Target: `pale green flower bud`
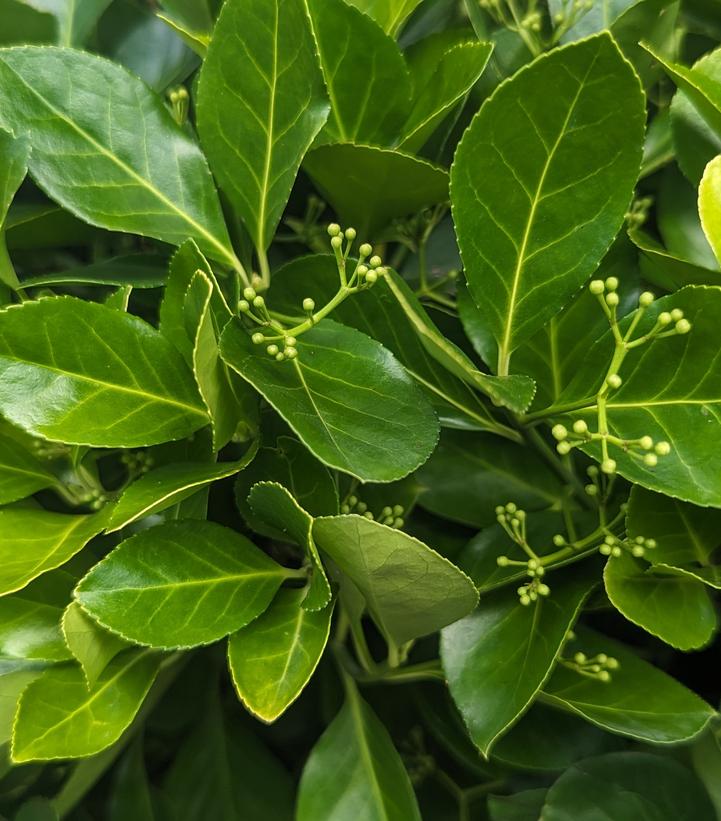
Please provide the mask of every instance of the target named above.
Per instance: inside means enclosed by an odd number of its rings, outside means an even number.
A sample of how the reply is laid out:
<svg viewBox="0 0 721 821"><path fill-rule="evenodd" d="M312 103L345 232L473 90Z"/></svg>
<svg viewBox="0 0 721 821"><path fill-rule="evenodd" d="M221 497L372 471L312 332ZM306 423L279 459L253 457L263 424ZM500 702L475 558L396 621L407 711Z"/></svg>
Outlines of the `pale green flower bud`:
<svg viewBox="0 0 721 821"><path fill-rule="evenodd" d="M601 467L602 472L608 475L612 475L615 474L617 466L615 460L608 458L603 460Z"/></svg>
<svg viewBox="0 0 721 821"><path fill-rule="evenodd" d="M565 538L560 534L555 534L552 539L553 543L556 547L562 547L565 543Z"/></svg>
<svg viewBox="0 0 721 821"><path fill-rule="evenodd" d="M684 312L680 309L676 308L671 311L671 317L672 321L677 322L684 318Z"/></svg>
<svg viewBox="0 0 721 821"><path fill-rule="evenodd" d="M271 356L275 356L278 354L279 350L278 346L275 344L269 344L266 349L267 353Z"/></svg>
<svg viewBox="0 0 721 821"><path fill-rule="evenodd" d="M666 441L661 441L656 444L654 449L656 453L660 456L665 456L670 454L671 450L671 445Z"/></svg>
<svg viewBox="0 0 721 821"><path fill-rule="evenodd" d="M672 322L671 312L663 312L659 314L657 321L662 326L666 326Z"/></svg>
<svg viewBox="0 0 721 821"><path fill-rule="evenodd" d="M246 287L243 292L244 299L251 303L256 296L256 290L251 287Z"/></svg>
<svg viewBox="0 0 721 821"><path fill-rule="evenodd" d="M608 306L614 308L612 307L617 307L620 301L618 294L614 292L611 292L606 295L605 300Z"/></svg>
<svg viewBox="0 0 721 821"><path fill-rule="evenodd" d="M257 333L253 333L251 338L253 343L257 345L258 344L262 344L265 338L263 334L259 332L255 332Z"/></svg>
<svg viewBox="0 0 721 821"><path fill-rule="evenodd" d="M678 334L684 334L688 333L691 329L691 324L688 320L684 319L680 319L675 325L675 329Z"/></svg>
<svg viewBox="0 0 721 821"><path fill-rule="evenodd" d="M558 453L562 455L566 455L570 452L572 448L570 443L566 441L562 441L557 444L556 448Z"/></svg>
<svg viewBox="0 0 721 821"><path fill-rule="evenodd" d="M605 289L604 281L600 280L592 280L589 286L590 292L595 295L599 295L603 293Z"/></svg>
<svg viewBox="0 0 721 821"><path fill-rule="evenodd" d="M503 555L502 556L498 556L496 561L498 566L500 567L504 567L508 566L509 562L509 558L507 556Z"/></svg>
<svg viewBox="0 0 721 821"><path fill-rule="evenodd" d="M580 419L573 422L573 429L576 434L582 435L588 433L588 426L585 420Z"/></svg>
<svg viewBox="0 0 721 821"><path fill-rule="evenodd" d="M608 277L605 281L605 287L610 291L616 291L619 285L619 282L618 278L614 277Z"/></svg>
<svg viewBox="0 0 721 821"><path fill-rule="evenodd" d="M371 268L377 268L382 265L382 260L380 256L374 255L369 259L369 264Z"/></svg>
<svg viewBox="0 0 721 821"><path fill-rule="evenodd" d="M359 254L363 257L369 257L372 253L372 246L368 243L363 243L359 248Z"/></svg>
<svg viewBox="0 0 721 821"><path fill-rule="evenodd" d="M356 240L357 232L353 227L350 227L345 230L345 238L350 241Z"/></svg>
<svg viewBox="0 0 721 821"><path fill-rule="evenodd" d="M340 235L341 231L341 226L335 223L332 223L328 225L327 231L330 237L336 237Z"/></svg>
<svg viewBox="0 0 721 821"><path fill-rule="evenodd" d="M315 307L315 301L311 298L308 297L303 300L302 307L305 312L310 313L314 311Z"/></svg>
<svg viewBox="0 0 721 821"><path fill-rule="evenodd" d="M616 389L620 387L622 383L621 377L617 374L612 374L608 376L607 381L610 388Z"/></svg>
<svg viewBox="0 0 721 821"><path fill-rule="evenodd" d="M338 235L331 238L331 247L336 250L340 249L342 247L343 241L342 237Z"/></svg>
<svg viewBox="0 0 721 821"><path fill-rule="evenodd" d="M259 295L260 296L256 296L253 300L253 306L260 309L264 307L265 305L265 301L263 297Z"/></svg>
<svg viewBox="0 0 721 821"><path fill-rule="evenodd" d="M250 311L250 304L245 300L241 300L238 304L238 308L241 313L246 313Z"/></svg>
<svg viewBox="0 0 721 821"><path fill-rule="evenodd" d="M653 438L647 435L640 438L639 443L640 447L645 450L650 450L653 446Z"/></svg>
<svg viewBox="0 0 721 821"><path fill-rule="evenodd" d="M289 359L295 359L298 354L297 348L290 346L284 349L285 356Z"/></svg>
<svg viewBox="0 0 721 821"><path fill-rule="evenodd" d="M650 292L643 292L639 298L639 305L645 308L650 306L654 302L655 298L654 294Z"/></svg>
<svg viewBox="0 0 721 821"><path fill-rule="evenodd" d="M644 464L649 467L655 467L658 462L658 456L654 453L648 453L644 455L643 460Z"/></svg>
<svg viewBox="0 0 721 821"><path fill-rule="evenodd" d="M370 285L375 284L378 278L376 271L370 269L365 277L366 282Z"/></svg>
<svg viewBox="0 0 721 821"><path fill-rule="evenodd" d="M565 426L559 423L559 424L554 425L551 432L552 432L553 437L559 441L562 441L567 438L568 432Z"/></svg>

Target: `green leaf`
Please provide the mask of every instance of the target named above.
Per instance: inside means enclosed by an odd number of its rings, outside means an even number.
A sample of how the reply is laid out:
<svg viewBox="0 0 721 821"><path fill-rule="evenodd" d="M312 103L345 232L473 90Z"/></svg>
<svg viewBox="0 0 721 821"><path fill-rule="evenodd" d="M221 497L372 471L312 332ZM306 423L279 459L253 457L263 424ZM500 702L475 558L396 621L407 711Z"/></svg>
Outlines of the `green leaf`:
<svg viewBox="0 0 721 821"><path fill-rule="evenodd" d="M645 553L647 559L664 570L677 569L691 577L699 579L714 588L721 588L721 571L714 561L716 550L719 544L718 533L721 526L721 511L710 508L699 507L647 491L639 487L634 487L630 495L626 524L628 535L633 538L640 536L656 540L656 548Z"/></svg>
<svg viewBox="0 0 721 821"><path fill-rule="evenodd" d="M257 443L251 446L243 458L239 461L213 464L186 462L163 465L150 471L131 484L124 492L111 511L106 528L108 532L117 531L137 521L181 502L212 483L234 475L252 461L257 449Z"/></svg>
<svg viewBox="0 0 721 821"><path fill-rule="evenodd" d="M71 515L54 513L34 508L11 508L0 509L0 595L20 590L34 579L50 570L61 566L82 549L90 540L104 529L106 516L104 512L93 515Z"/></svg>
<svg viewBox="0 0 721 821"><path fill-rule="evenodd" d="M244 626L264 611L289 572L270 559L242 535L212 522L184 521L164 524L141 532L124 541L82 579L74 593L82 608L104 627L133 642L163 648L189 647L213 642Z"/></svg>
<svg viewBox="0 0 721 821"><path fill-rule="evenodd" d="M253 486L247 499L249 505L260 520L268 525L285 540L289 539L303 548L313 567L310 583L303 597L303 606L306 610L315 611L326 607L331 598L331 590L312 534L313 518L299 504L286 488L276 483L262 482Z"/></svg>
<svg viewBox="0 0 721 821"><path fill-rule="evenodd" d="M77 602L70 602L62 617L62 631L67 647L82 668L88 687L92 689L107 666L119 653L128 647L127 643L115 635L103 629L85 613Z"/></svg>
<svg viewBox="0 0 721 821"><path fill-rule="evenodd" d="M387 32L392 35L396 34L406 19L419 4L422 0L349 0L352 4L377 21L380 26Z"/></svg>
<svg viewBox="0 0 721 821"><path fill-rule="evenodd" d="M282 715L301 693L311 678L325 649L329 634L333 607L311 612L301 607L306 592L295 590L281 590L266 612L229 638L228 659L233 682L238 695L248 710L263 721L272 722Z"/></svg>
<svg viewBox="0 0 721 821"><path fill-rule="evenodd" d="M630 351L621 368L623 385L611 394L606 405L610 433L625 439L635 439L649 434L655 441L668 440L672 443L671 453L659 460L657 468L648 468L619 448L612 449L619 473L638 484L696 504L721 506L721 451L715 445L721 441L719 414L721 407L721 365L717 356L718 318L721 307L721 288L691 286L654 302L639 323L636 332L640 335L649 331L661 311L681 308L693 326L689 334L656 341ZM609 331L587 354L584 367L562 396L558 408L575 407L573 418L584 418L592 425L596 424L596 405L594 396L611 359L613 342ZM597 457L598 449L588 448L588 452ZM621 327L626 328L630 317L623 320Z"/></svg>
<svg viewBox="0 0 721 821"><path fill-rule="evenodd" d="M650 236L639 230L628 231L630 237L640 252L639 258L641 271L645 280L652 284L671 292L678 290L687 285L712 285L721 284L721 270L708 268L682 258L670 252Z"/></svg>
<svg viewBox="0 0 721 821"><path fill-rule="evenodd" d="M15 715L18 701L22 693L28 685L42 674L44 668L43 664L38 663L31 666L25 665L18 665L18 669L3 671L0 675L0 742L3 746L3 759L7 761L7 743L11 740Z"/></svg>
<svg viewBox="0 0 721 821"><path fill-rule="evenodd" d="M342 0L305 0L310 15L313 33L331 106L330 116L320 136L322 142L348 142L388 146L396 142L410 109L411 85L407 67L397 44L373 19ZM362 82L363 94L357 93Z"/></svg>
<svg viewBox="0 0 721 821"><path fill-rule="evenodd" d="M475 527L486 527L496 522L495 507L512 501L525 511L537 511L561 505L566 493L563 483L547 464L526 447L490 435L448 430L443 432L439 445L429 460L417 471L417 478L423 487L419 502L422 507L442 517Z"/></svg>
<svg viewBox="0 0 721 821"><path fill-rule="evenodd" d="M605 730L653 744L671 744L687 740L701 732L715 714L708 704L673 678L640 658L636 652L613 640L587 629L578 627L573 630L577 636L567 651L571 654L582 650L589 658L603 652L618 660L619 668L612 672L611 683L581 676L572 669L559 665L543 689L543 701L577 714Z"/></svg>
<svg viewBox="0 0 721 821"><path fill-rule="evenodd" d="M611 602L626 618L667 643L682 650L698 649L709 643L717 628L717 614L709 592L701 581L689 576L672 573L625 553L618 557L610 557L604 571L605 588Z"/></svg>
<svg viewBox="0 0 721 821"><path fill-rule="evenodd" d="M544 802L547 790L542 788L524 790L507 796L496 796L492 795L488 797L488 808L490 821L538 821Z"/></svg>
<svg viewBox="0 0 721 821"><path fill-rule="evenodd" d="M334 310L334 316L345 325L355 328L373 338L394 354L424 391L434 406L442 422L445 426L490 430L514 439L517 433L494 418L474 388L519 405L524 403L524 390L528 389L523 377L511 377L507 381L481 374L463 354L446 339L442 345L436 340L440 335L413 293L397 276L381 278L373 288L354 295ZM316 255L297 258L274 273L270 296L273 308L294 316L305 297L311 297L319 305L329 301L336 293L338 282L337 263L332 255Z"/></svg>
<svg viewBox="0 0 721 821"><path fill-rule="evenodd" d="M716 814L701 782L680 763L668 758L641 752L618 752L576 763L564 773L549 789L540 816L546 821L577 821L582 818L633 819L637 821L675 821L686 818L698 821L714 821Z"/></svg>
<svg viewBox="0 0 721 821"><path fill-rule="evenodd" d="M303 0L230 0L222 9L200 76L198 96L198 128L214 172L248 229L258 252L263 254L270 242L285 206L303 156L326 120L329 110L315 56L312 36Z"/></svg>
<svg viewBox="0 0 721 821"><path fill-rule="evenodd" d="M696 265L710 269L719 268L718 262L704 232L698 212L698 195L697 186L689 183L683 176L675 165L670 165L663 172L657 197L656 220L661 240L669 252Z"/></svg>
<svg viewBox="0 0 721 821"><path fill-rule="evenodd" d="M397 644L432 633L468 614L478 601L477 592L470 579L445 558L418 540L404 533L358 515L343 515L316 519L313 524L313 535L318 546L353 583L364 597L369 611L383 632Z"/></svg>
<svg viewBox="0 0 721 821"><path fill-rule="evenodd" d="M0 128L0 229L3 228L11 203L27 172L27 166L30 153L30 144L26 137L17 138Z"/></svg>
<svg viewBox="0 0 721 821"><path fill-rule="evenodd" d="M411 111L403 127L399 148L410 153L418 152L452 109L461 102L484 71L493 49L493 43L465 42L447 47L447 39L444 33L426 38L415 44L406 52L413 88Z"/></svg>
<svg viewBox="0 0 721 821"><path fill-rule="evenodd" d="M411 783L402 761L386 729L352 685L348 688L345 704L313 749L305 765L300 783L295 821L351 821L355 819L366 821L420 821L421 817Z"/></svg>
<svg viewBox="0 0 721 821"><path fill-rule="evenodd" d="M28 47L0 51L0 124L17 134L28 134L33 145L29 165L31 176L50 197L87 222L108 229L150 236L176 245L192 236L205 253L233 267L237 265L205 159L192 139L175 122L161 100L138 79L118 65L88 53L68 49ZM99 122L98 111L106 111L107 121Z"/></svg>
<svg viewBox="0 0 721 821"><path fill-rule="evenodd" d="M54 43L57 38L57 21L53 15L45 12L45 10L28 5L22 0L0 0L0 15L3 22L3 26L0 32L0 45L11 45L21 43Z"/></svg>
<svg viewBox="0 0 721 821"><path fill-rule="evenodd" d="M0 411L11 421L28 432L58 441L108 447L128 447L153 444L183 437L208 423L208 418L186 365L161 334L139 318L96 304L69 297L58 297L23 303L0 312L0 377L5 387L0 389ZM34 331L37 327L45 328L41 336Z"/></svg>
<svg viewBox="0 0 721 821"><path fill-rule="evenodd" d="M548 598L541 597L527 606L521 605L515 590L504 590L490 594L482 600L476 611L462 620L445 628L441 635L441 658L451 694L462 715L472 739L486 757L497 741L527 710L550 674L568 631L573 626L584 600L596 582L592 575L589 579L573 571L555 574L550 583L551 593Z"/></svg>
<svg viewBox="0 0 721 821"><path fill-rule="evenodd" d="M557 313L596 267L622 223L640 166L645 116L644 98L637 78L609 35L602 34L545 54L501 86L486 101L458 146L451 174L453 213L469 289L498 347L498 373L507 375L511 353ZM547 88L554 88L553 105L548 104Z"/></svg>
<svg viewBox="0 0 721 821"><path fill-rule="evenodd" d="M229 323L221 337L221 354L228 364L255 387L291 426L306 446L327 465L344 471L364 481L394 481L408 474L428 458L437 441L438 425L433 412L416 386L390 352L364 334L326 319L297 340L298 358L278 363L252 342L250 335L239 319Z"/></svg>
<svg viewBox="0 0 721 821"><path fill-rule="evenodd" d="M29 443L25 444L0 429L0 504L5 504L27 497L44 488L50 487L56 484L58 480L46 466L28 450Z"/></svg>
<svg viewBox="0 0 721 821"><path fill-rule="evenodd" d="M79 267L67 269L54 273L23 277L21 285L25 288L47 285L82 284L93 285L130 286L141 289L162 287L165 283L167 276L167 261L155 254L147 254L139 253L109 258L97 263Z"/></svg>
<svg viewBox="0 0 721 821"><path fill-rule="evenodd" d="M70 0L70 2L60 3L58 8L59 38L59 45L66 46L83 46L102 14L110 4L111 0Z"/></svg>
<svg viewBox="0 0 721 821"><path fill-rule="evenodd" d="M115 770L113 787L109 797L107 815L108 821L125 821L131 817L136 821L156 821L156 817L153 807L152 795L145 764L142 737L133 741L120 760Z"/></svg>
<svg viewBox="0 0 721 821"><path fill-rule="evenodd" d="M721 155L709 162L704 171L699 188L699 213L703 229L717 259L721 262L721 210Z"/></svg>
<svg viewBox="0 0 721 821"><path fill-rule="evenodd" d="M416 213L429 206L446 201L448 197L448 175L445 170L424 160L396 150L349 143L322 145L308 153L303 167L344 223L356 227L358 236L373 241L393 219Z"/></svg>
<svg viewBox="0 0 721 821"><path fill-rule="evenodd" d="M79 665L62 665L47 670L24 691L18 704L12 743L12 760L16 763L32 761L83 757L99 753L117 741L136 715L157 674L161 656L150 651L131 649L119 655L111 662L93 687L89 689Z"/></svg>

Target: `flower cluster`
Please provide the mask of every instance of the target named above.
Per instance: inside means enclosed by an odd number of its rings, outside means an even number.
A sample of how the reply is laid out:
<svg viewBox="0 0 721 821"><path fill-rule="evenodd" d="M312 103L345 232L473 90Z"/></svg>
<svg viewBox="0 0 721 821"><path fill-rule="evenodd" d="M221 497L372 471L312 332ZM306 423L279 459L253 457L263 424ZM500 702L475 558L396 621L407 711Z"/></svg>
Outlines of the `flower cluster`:
<svg viewBox="0 0 721 821"><path fill-rule="evenodd" d="M366 503L359 499L357 495L351 493L341 506L341 513L346 515L352 513L364 516L370 520L375 520L383 524L400 530L405 524L403 517L405 509L402 505L398 504L392 506L388 505L383 507L378 516L371 511Z"/></svg>

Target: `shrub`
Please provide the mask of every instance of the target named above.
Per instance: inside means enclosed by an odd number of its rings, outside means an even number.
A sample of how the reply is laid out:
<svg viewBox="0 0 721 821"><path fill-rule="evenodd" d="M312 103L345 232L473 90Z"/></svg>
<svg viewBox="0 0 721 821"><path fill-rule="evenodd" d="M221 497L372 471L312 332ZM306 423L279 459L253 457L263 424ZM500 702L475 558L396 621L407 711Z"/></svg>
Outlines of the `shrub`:
<svg viewBox="0 0 721 821"><path fill-rule="evenodd" d="M400 821L416 819L710 821L721 808L716 634L721 532L721 155L721 30L709 3L658 0L526 0L225 0L165 0L160 10L126 0L48 4L0 0L0 814L13 819Z"/></svg>

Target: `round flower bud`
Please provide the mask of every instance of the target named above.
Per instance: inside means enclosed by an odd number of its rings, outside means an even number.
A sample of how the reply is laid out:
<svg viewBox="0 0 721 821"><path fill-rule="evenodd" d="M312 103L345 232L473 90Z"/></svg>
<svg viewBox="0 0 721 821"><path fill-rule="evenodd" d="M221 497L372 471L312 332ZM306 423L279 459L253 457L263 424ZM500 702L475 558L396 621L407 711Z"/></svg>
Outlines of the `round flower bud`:
<svg viewBox="0 0 721 821"><path fill-rule="evenodd" d="M552 433L553 437L559 441L562 441L567 438L568 432L565 426L561 424L555 424L552 429Z"/></svg>
<svg viewBox="0 0 721 821"><path fill-rule="evenodd" d="M615 537L612 535L606 535L604 539L604 542L609 545L611 545L615 544Z"/></svg>
<svg viewBox="0 0 721 821"><path fill-rule="evenodd" d="M614 546L611 550L611 554L612 556L617 558L621 556L622 552L621 548L618 546Z"/></svg>
<svg viewBox="0 0 721 821"><path fill-rule="evenodd" d="M657 545L656 541L653 539L646 539L645 542L645 547L648 549L655 549Z"/></svg>
<svg viewBox="0 0 721 821"><path fill-rule="evenodd" d="M266 349L267 353L271 356L276 356L279 351L278 345L274 344L269 344Z"/></svg>
<svg viewBox="0 0 721 821"><path fill-rule="evenodd" d="M550 590L549 586L544 583L538 584L538 591L539 595L546 597L550 594Z"/></svg>
<svg viewBox="0 0 721 821"><path fill-rule="evenodd" d="M607 381L608 384L612 389L616 389L620 387L622 383L621 377L617 374L612 374L608 376Z"/></svg>
<svg viewBox="0 0 721 821"><path fill-rule="evenodd" d="M573 660L576 664L581 665L586 664L587 658L585 654L581 652L577 652L574 656Z"/></svg>
<svg viewBox="0 0 721 821"><path fill-rule="evenodd" d="M507 512L512 514L516 512L517 510L517 506L514 502L510 502L506 504L505 509Z"/></svg>
<svg viewBox="0 0 721 821"><path fill-rule="evenodd" d="M284 360L286 355L282 352L278 352L275 356L276 361L280 362Z"/></svg>
<svg viewBox="0 0 721 821"><path fill-rule="evenodd" d="M691 329L691 323L685 319L680 319L676 324L675 329L678 334L684 334L688 333Z"/></svg>
<svg viewBox="0 0 721 821"><path fill-rule="evenodd" d="M374 255L369 259L369 264L371 268L376 268L382 265L382 260L380 256Z"/></svg>
<svg viewBox="0 0 721 821"><path fill-rule="evenodd" d="M613 475L616 471L616 461L610 458L608 458L603 460L601 467L602 472L608 475Z"/></svg>
<svg viewBox="0 0 721 821"><path fill-rule="evenodd" d="M653 438L647 435L640 438L639 443L640 447L644 450L650 450L653 446Z"/></svg>
<svg viewBox="0 0 721 821"><path fill-rule="evenodd" d="M584 420L580 419L573 422L573 428L574 432L580 435L587 433L588 429L587 423Z"/></svg>
<svg viewBox="0 0 721 821"><path fill-rule="evenodd" d="M670 444L666 441L661 441L656 444L654 449L657 454L661 456L666 456L671 452L671 448Z"/></svg>
<svg viewBox="0 0 721 821"><path fill-rule="evenodd" d="M351 495L348 499L348 503L353 507L358 504L358 497L354 495Z"/></svg>
<svg viewBox="0 0 721 821"><path fill-rule="evenodd" d="M303 300L302 306L304 311L310 314L315 308L315 303L313 299L308 297Z"/></svg>
<svg viewBox="0 0 721 821"><path fill-rule="evenodd" d="M341 229L339 225L335 223L332 223L328 225L327 231L330 237L335 237L341 233Z"/></svg>
<svg viewBox="0 0 721 821"><path fill-rule="evenodd" d="M538 566L535 572L537 577L541 577L545 575L545 568L542 566Z"/></svg>
<svg viewBox="0 0 721 821"><path fill-rule="evenodd" d="M370 511L365 511L363 514L364 517L370 520L373 520L374 518L373 513Z"/></svg>
<svg viewBox="0 0 721 821"><path fill-rule="evenodd" d="M672 321L677 322L684 318L684 312L680 309L676 308L671 311L671 315Z"/></svg>
<svg viewBox="0 0 721 821"><path fill-rule="evenodd" d="M562 441L557 444L556 448L558 453L562 455L566 455L570 452L572 448L570 443L566 441Z"/></svg>
<svg viewBox="0 0 721 821"><path fill-rule="evenodd" d="M250 309L250 304L245 300L241 300L238 304L238 308L241 313L247 313Z"/></svg>
<svg viewBox="0 0 721 821"><path fill-rule="evenodd" d="M289 359L295 359L298 354L296 347L289 346L284 349L285 356Z"/></svg>
<svg viewBox="0 0 721 821"><path fill-rule="evenodd" d="M658 323L662 326L666 326L672 322L672 318L670 312L663 312L659 314L657 319Z"/></svg>
<svg viewBox="0 0 721 821"><path fill-rule="evenodd" d="M263 297L259 295L253 299L253 306L257 308L263 308L265 305L265 301Z"/></svg>
<svg viewBox="0 0 721 821"><path fill-rule="evenodd" d="M608 545L606 544L602 544L599 548L599 552L603 555L608 556L610 556L612 548Z"/></svg>
<svg viewBox="0 0 721 821"><path fill-rule="evenodd" d="M345 515L349 514L350 513L350 509L349 505L345 504L344 503L341 507L341 513Z"/></svg>
<svg viewBox="0 0 721 821"><path fill-rule="evenodd" d="M611 678L610 673L606 670L604 670L598 673L598 679L603 682L606 683L610 682Z"/></svg>
<svg viewBox="0 0 721 821"><path fill-rule="evenodd" d="M592 484L587 484L584 489L587 495L592 497L598 495L598 489L596 485Z"/></svg>
<svg viewBox="0 0 721 821"><path fill-rule="evenodd" d="M606 661L605 666L610 670L616 670L620 667L618 660L613 657L608 657Z"/></svg>
<svg viewBox="0 0 721 821"><path fill-rule="evenodd" d="M618 278L614 277L608 277L605 281L605 287L610 291L614 291L618 288L619 284Z"/></svg>
<svg viewBox="0 0 721 821"><path fill-rule="evenodd" d="M365 277L365 281L370 285L375 284L378 278L376 271L370 269Z"/></svg>
<svg viewBox="0 0 721 821"><path fill-rule="evenodd" d="M655 467L658 462L658 456L654 453L648 453L644 455L643 460L644 464L649 467Z"/></svg>
<svg viewBox="0 0 721 821"><path fill-rule="evenodd" d="M362 278L366 276L369 270L367 266L363 264L360 265L358 265L357 270L358 275L361 279Z"/></svg>
<svg viewBox="0 0 721 821"><path fill-rule="evenodd" d="M365 502L359 501L356 506L359 513L363 513L367 510L368 506Z"/></svg>
<svg viewBox="0 0 721 821"><path fill-rule="evenodd" d="M505 507L501 505L497 505L495 509L495 513L497 516L501 515L505 513Z"/></svg>
<svg viewBox="0 0 721 821"><path fill-rule="evenodd" d="M250 302L256 297L256 291L251 287L246 287L243 292L244 299Z"/></svg>
<svg viewBox="0 0 721 821"><path fill-rule="evenodd" d="M509 558L507 556L503 555L502 556L498 556L496 562L497 562L497 566L501 567L505 567L508 566L509 562Z"/></svg>
<svg viewBox="0 0 721 821"><path fill-rule="evenodd" d="M253 343L256 344L262 344L265 338L263 334L259 332L255 332L257 333L253 333L251 338Z"/></svg>
<svg viewBox="0 0 721 821"><path fill-rule="evenodd" d="M363 257L369 257L372 253L372 246L368 243L363 243L359 248L359 254Z"/></svg>
<svg viewBox="0 0 721 821"><path fill-rule="evenodd" d="M620 301L618 294L614 292L606 294L605 301L609 307L617 307Z"/></svg>
<svg viewBox="0 0 721 821"><path fill-rule="evenodd" d="M632 548L632 554L633 556L638 558L643 557L645 551L644 547L636 545Z"/></svg>
<svg viewBox="0 0 721 821"><path fill-rule="evenodd" d="M297 343L296 337L288 336L285 339L285 343L287 347L294 347Z"/></svg>
<svg viewBox="0 0 721 821"><path fill-rule="evenodd" d="M333 236L331 239L331 247L336 250L342 248L343 240L341 236Z"/></svg>
<svg viewBox="0 0 721 821"><path fill-rule="evenodd" d="M347 240L352 241L356 239L357 234L356 230L352 227L350 227L345 230L345 236Z"/></svg>
<svg viewBox="0 0 721 821"><path fill-rule="evenodd" d="M531 602L531 600L528 595L524 595L526 594L520 596L520 601L521 605L525 606L529 606Z"/></svg>
<svg viewBox="0 0 721 821"><path fill-rule="evenodd" d="M643 545L645 542L645 540L643 536L639 536L634 539L634 541L638 544L639 544Z"/></svg>
<svg viewBox="0 0 721 821"><path fill-rule="evenodd" d="M649 292L643 292L639 298L639 305L645 308L650 306L654 301L655 297L653 293Z"/></svg>
<svg viewBox="0 0 721 821"><path fill-rule="evenodd" d="M604 281L600 280L592 280L589 286L590 292L595 295L599 295L603 293L605 289Z"/></svg>
<svg viewBox="0 0 721 821"><path fill-rule="evenodd" d="M558 547L564 546L565 542L565 538L560 534L555 534L552 540L554 545Z"/></svg>

